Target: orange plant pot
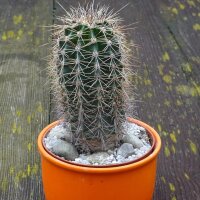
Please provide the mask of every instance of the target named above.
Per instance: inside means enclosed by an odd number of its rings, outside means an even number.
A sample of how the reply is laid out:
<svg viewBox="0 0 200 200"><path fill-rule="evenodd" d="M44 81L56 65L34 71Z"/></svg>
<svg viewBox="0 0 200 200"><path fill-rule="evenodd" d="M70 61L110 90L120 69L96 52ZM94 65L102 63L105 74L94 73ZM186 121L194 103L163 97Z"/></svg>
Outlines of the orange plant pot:
<svg viewBox="0 0 200 200"><path fill-rule="evenodd" d="M58 121L54 122L43 129L38 138L38 146L41 157L42 167L42 174L43 184L46 200L151 200L153 195L156 173L156 165L157 157L161 147L161 141L157 132L147 124L135 119L129 118L129 121L137 124L145 128L155 143L153 150L148 156L139 161L117 166L113 166L101 167L78 165L60 160L50 154L43 146L43 139L50 130L60 122Z"/></svg>

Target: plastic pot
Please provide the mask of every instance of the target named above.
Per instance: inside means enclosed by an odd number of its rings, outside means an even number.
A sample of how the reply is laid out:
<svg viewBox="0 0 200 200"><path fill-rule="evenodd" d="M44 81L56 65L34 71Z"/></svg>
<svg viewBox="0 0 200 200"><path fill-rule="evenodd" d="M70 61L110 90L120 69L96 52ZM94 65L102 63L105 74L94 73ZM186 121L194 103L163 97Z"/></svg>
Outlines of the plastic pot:
<svg viewBox="0 0 200 200"><path fill-rule="evenodd" d="M41 157L42 175L43 184L46 200L148 200L152 199L154 189L156 174L156 165L157 157L161 147L161 141L157 132L147 124L135 119L129 118L128 120L145 128L152 139L154 146L147 156L135 162L124 163L123 165L102 167L78 165L58 159L44 148L43 139L53 127L57 125L60 121L57 121L49 125L40 132L38 139L38 146Z"/></svg>

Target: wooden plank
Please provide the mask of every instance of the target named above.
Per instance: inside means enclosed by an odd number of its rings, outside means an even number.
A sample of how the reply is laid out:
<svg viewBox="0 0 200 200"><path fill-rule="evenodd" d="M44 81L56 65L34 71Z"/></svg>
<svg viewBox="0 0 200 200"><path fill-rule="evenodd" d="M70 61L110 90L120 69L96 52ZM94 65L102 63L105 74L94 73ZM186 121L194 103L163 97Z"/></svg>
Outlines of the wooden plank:
<svg viewBox="0 0 200 200"><path fill-rule="evenodd" d="M181 22L182 17L180 12L179 17L174 15L174 6L166 1L138 1L137 8L141 13L141 24L136 32L136 41L142 47L140 53L141 66L138 81L138 91L140 95L140 101L138 109L139 115L143 120L153 125L159 132L162 138L163 146L161 154L159 158L158 167L158 175L155 195L153 199L170 199L174 200L179 199L200 199L199 170L200 157L199 154L199 132L200 128L199 121L200 114L199 99L199 74L200 72L198 60L199 50L200 45L198 41L199 35L191 27L191 23L185 23ZM185 10L193 25L196 19L192 19L190 8L187 4ZM169 6L171 9L164 9ZM177 26L179 31L176 30Z"/></svg>
<svg viewBox="0 0 200 200"><path fill-rule="evenodd" d="M49 123L49 86L45 83L47 82L45 69L47 64L42 59L47 53L47 48L38 47L48 41L48 32L40 26L52 24L52 4L48 0L38 1L40 0L30 1L21 0L19 1L12 1L0 0L0 24L1 28L0 33L0 131L0 200L35 200L43 199L43 192L41 184L40 165L39 156L36 143L37 137L42 128Z"/></svg>

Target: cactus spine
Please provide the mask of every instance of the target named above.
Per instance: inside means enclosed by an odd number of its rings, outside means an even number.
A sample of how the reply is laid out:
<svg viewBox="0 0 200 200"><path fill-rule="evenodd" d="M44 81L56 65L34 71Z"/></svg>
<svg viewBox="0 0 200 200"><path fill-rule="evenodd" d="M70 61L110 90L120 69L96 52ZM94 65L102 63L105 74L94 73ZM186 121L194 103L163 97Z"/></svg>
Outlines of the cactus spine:
<svg viewBox="0 0 200 200"><path fill-rule="evenodd" d="M129 50L127 47L125 37L121 27L119 18L105 7L94 7L93 3L84 8L80 7L76 8L71 8L70 12L66 12L66 15L58 18L62 23L62 25L54 25L54 45L50 65L49 64L55 96L62 110L64 119L71 124L72 138L72 142L79 150L88 151L106 150L113 147L118 144L122 136L122 124L125 120L125 107L124 109L126 94L125 90L126 76L126 70L129 65Z"/></svg>

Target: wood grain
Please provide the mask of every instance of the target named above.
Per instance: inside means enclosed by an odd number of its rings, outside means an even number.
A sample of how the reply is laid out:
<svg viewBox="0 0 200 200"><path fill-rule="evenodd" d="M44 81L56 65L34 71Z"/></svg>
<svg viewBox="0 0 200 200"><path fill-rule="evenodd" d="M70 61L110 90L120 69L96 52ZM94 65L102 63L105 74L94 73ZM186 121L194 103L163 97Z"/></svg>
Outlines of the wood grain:
<svg viewBox="0 0 200 200"><path fill-rule="evenodd" d="M41 184L40 163L36 142L37 136L43 127L49 123L49 86L45 83L47 82L45 68L46 63L42 59L47 53L47 48L38 47L47 42L48 34L41 26L47 25L52 23L52 5L47 0L39 1L27 1L23 0L17 1L8 1L0 0L0 23L1 27L0 36L0 131L0 200L36 200L43 199L43 192Z"/></svg>
<svg viewBox="0 0 200 200"><path fill-rule="evenodd" d="M138 104L138 110L140 118L154 126L159 132L162 138L163 146L158 165L158 172L156 189L154 199L170 199L174 200L179 199L200 199L200 186L199 181L200 176L199 171L200 167L199 146L199 132L200 128L199 124L200 110L199 104L200 96L199 90L200 82L199 76L200 70L198 61L200 48L199 37L199 33L193 29L192 25L197 23L197 19L192 16L192 9L187 2L169 1L154 1L150 2L144 1L139 1L137 10L141 10L142 14L141 20L142 22L137 31L135 39L141 47L140 54L141 63L138 89L141 103ZM190 22L183 20L186 15ZM194 13L198 13L199 7ZM185 15L182 10L184 6Z"/></svg>

